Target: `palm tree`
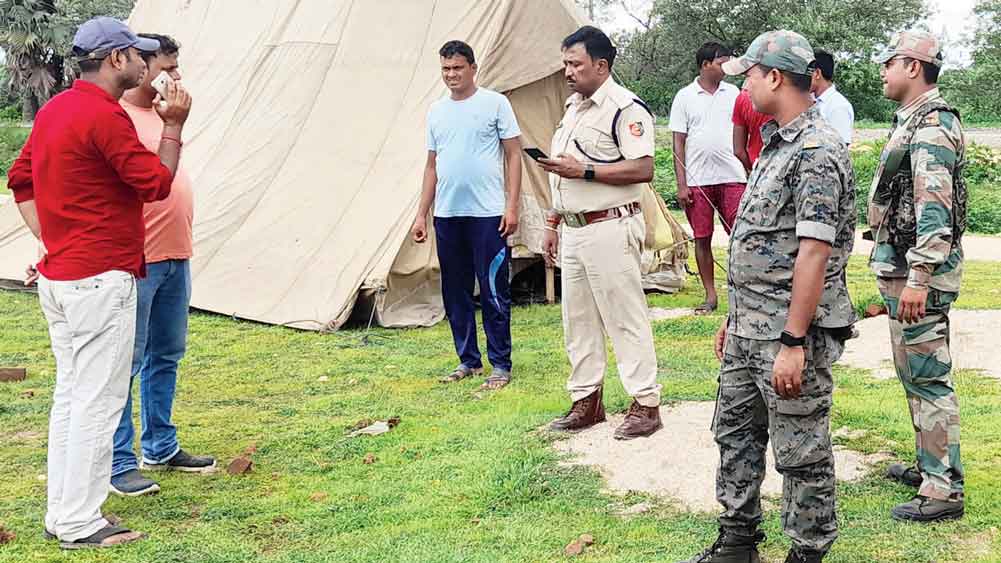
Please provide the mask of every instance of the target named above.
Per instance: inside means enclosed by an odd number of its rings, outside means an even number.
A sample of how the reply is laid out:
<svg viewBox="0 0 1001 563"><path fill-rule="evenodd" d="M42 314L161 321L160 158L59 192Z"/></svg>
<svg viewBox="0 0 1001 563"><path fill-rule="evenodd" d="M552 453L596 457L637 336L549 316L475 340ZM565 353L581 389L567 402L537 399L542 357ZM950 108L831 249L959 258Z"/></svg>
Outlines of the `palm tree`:
<svg viewBox="0 0 1001 563"><path fill-rule="evenodd" d="M20 94L23 103L22 110L23 120L32 121L38 109L61 88L64 78L64 66L63 47L68 44L68 32L57 16L56 0L0 0L0 46L6 53L6 64L12 91Z"/></svg>

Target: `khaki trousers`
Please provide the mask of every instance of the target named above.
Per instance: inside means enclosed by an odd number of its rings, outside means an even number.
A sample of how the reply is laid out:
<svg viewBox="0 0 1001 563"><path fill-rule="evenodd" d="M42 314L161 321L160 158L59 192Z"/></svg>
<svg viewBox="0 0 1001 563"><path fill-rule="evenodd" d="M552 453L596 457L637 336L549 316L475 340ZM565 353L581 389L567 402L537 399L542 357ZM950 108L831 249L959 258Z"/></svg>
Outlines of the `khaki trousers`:
<svg viewBox="0 0 1001 563"><path fill-rule="evenodd" d="M586 397L602 386L607 363L605 336L611 339L621 381L627 393L643 406L659 406L661 385L656 383L657 364L646 298L641 283L640 257L645 233L643 215L638 215L605 221L578 228L562 226L560 255L563 321L566 349L572 367L567 387L574 402Z"/></svg>

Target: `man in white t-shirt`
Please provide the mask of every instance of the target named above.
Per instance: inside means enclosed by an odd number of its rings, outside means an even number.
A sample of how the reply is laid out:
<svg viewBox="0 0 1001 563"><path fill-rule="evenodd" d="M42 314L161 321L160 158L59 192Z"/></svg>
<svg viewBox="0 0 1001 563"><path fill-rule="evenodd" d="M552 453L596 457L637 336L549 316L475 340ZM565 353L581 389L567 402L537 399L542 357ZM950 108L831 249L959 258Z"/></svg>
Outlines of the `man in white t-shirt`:
<svg viewBox="0 0 1001 563"><path fill-rule="evenodd" d="M674 162L678 188L678 202L685 211L695 239L697 265L706 294L705 301L695 309L695 314L709 314L717 309L718 298L714 283L714 264L711 243L714 226L714 212L719 214L724 229L729 233L735 220L738 206L746 184L746 177L743 165L734 154L732 141L733 129L732 117L735 104L740 91L736 86L723 82L724 74L720 66L731 58L732 51L719 43L710 42L703 45L695 54L699 75L691 84L681 89L673 100L669 125L673 133Z"/></svg>
<svg viewBox="0 0 1001 563"><path fill-rule="evenodd" d="M833 82L835 71L835 60L831 54L822 50L815 50L814 54L816 67L813 72L812 79L811 91L815 97L816 104L821 114L835 129L846 145L850 145L852 141L854 125L854 110L852 105L837 89Z"/></svg>

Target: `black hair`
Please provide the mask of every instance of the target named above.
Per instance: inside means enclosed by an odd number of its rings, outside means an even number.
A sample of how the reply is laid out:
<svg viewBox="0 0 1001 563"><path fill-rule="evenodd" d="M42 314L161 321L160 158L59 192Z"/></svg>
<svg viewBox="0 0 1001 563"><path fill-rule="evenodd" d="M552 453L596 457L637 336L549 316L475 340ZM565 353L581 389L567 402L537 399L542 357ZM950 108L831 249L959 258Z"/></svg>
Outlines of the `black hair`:
<svg viewBox="0 0 1001 563"><path fill-rule="evenodd" d="M701 69L704 62L712 63L717 58L725 56L732 56L733 53L731 49L717 42L705 42L696 52L696 60L697 68Z"/></svg>
<svg viewBox="0 0 1001 563"><path fill-rule="evenodd" d="M923 77L926 83L930 85L937 84L940 71L940 67L931 63L923 61L917 61L921 65ZM911 61L916 61L917 59L906 57L904 57L906 64L910 64Z"/></svg>
<svg viewBox="0 0 1001 563"><path fill-rule="evenodd" d="M444 58L451 58L457 55L463 56L468 62L471 65L475 64L475 58L473 50L467 43L457 40L451 40L444 44L439 51L439 55Z"/></svg>
<svg viewBox="0 0 1001 563"><path fill-rule="evenodd" d="M75 46L72 49L72 56L77 59L76 61L81 73L93 73L99 71L106 55L99 58L87 58L91 53Z"/></svg>
<svg viewBox="0 0 1001 563"><path fill-rule="evenodd" d="M583 44L588 55L593 61L604 59L608 62L609 69L613 66L617 51L608 36L598 28L591 26L584 26L579 29L564 39L562 43L562 49L565 50L577 44Z"/></svg>
<svg viewBox="0 0 1001 563"><path fill-rule="evenodd" d="M833 81L836 66L834 58L832 54L826 51L818 49L814 51L815 63L816 67L820 70L821 74L826 81Z"/></svg>
<svg viewBox="0 0 1001 563"><path fill-rule="evenodd" d="M920 61L925 81L928 84L937 84L941 68L941 67L929 62Z"/></svg>
<svg viewBox="0 0 1001 563"><path fill-rule="evenodd" d="M941 68L934 64L909 57L901 57L900 60L906 65L916 61L921 65L923 78L927 84L932 85L937 84ZM891 61L887 61L888 64Z"/></svg>
<svg viewBox="0 0 1001 563"><path fill-rule="evenodd" d="M140 51L140 54L145 62L149 63L152 58L159 55L169 56L178 54L181 46L179 42L170 36L158 34L140 33L139 37L150 39L158 41L160 46L156 52Z"/></svg>
<svg viewBox="0 0 1001 563"><path fill-rule="evenodd" d="M790 82L795 89L803 93L807 93L810 91L812 83L812 77L809 75L795 73L783 70L778 71ZM757 65L760 69L763 75L767 75L771 70L779 70L766 65L759 64Z"/></svg>

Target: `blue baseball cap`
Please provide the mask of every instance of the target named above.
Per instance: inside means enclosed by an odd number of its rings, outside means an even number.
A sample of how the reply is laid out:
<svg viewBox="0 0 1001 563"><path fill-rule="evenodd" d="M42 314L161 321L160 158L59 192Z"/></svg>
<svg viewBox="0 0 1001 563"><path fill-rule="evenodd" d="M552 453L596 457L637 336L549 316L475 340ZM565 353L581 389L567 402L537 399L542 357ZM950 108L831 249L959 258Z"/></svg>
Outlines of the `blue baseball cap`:
<svg viewBox="0 0 1001 563"><path fill-rule="evenodd" d="M73 46L80 54L80 59L102 59L115 49L123 50L132 47L145 52L157 52L161 46L158 41L151 39L138 37L123 21L109 17L96 17L80 25L73 39Z"/></svg>

